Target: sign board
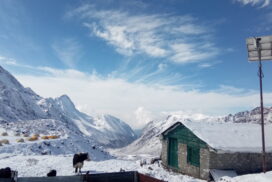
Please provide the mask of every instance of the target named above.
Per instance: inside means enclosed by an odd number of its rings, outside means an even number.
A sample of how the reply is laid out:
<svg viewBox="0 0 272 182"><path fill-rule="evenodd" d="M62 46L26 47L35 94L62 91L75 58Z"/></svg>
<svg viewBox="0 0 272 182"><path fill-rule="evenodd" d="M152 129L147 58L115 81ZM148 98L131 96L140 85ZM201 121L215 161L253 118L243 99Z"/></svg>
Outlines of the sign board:
<svg viewBox="0 0 272 182"><path fill-rule="evenodd" d="M246 41L248 52L248 57L249 61L259 61L259 59L257 47L257 39L259 39L259 46L261 55L260 56L261 60L272 60L272 36L264 36L260 37L252 37L247 39Z"/></svg>

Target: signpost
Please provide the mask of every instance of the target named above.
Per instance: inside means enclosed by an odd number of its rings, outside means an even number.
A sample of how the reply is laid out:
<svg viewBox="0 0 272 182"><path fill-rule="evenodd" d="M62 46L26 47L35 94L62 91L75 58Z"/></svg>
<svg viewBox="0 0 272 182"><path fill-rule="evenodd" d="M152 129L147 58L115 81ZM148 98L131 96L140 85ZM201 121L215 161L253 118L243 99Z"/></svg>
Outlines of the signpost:
<svg viewBox="0 0 272 182"><path fill-rule="evenodd" d="M260 98L261 116L261 120L262 140L262 163L263 171L265 174L266 170L266 158L265 145L264 122L263 103L263 95L262 80L263 76L262 67L262 62L260 61L267 60L272 60L272 36L264 36L262 37L258 37L248 38L246 41L248 52L248 57L249 61L258 61L259 63L259 67L258 72L260 88Z"/></svg>

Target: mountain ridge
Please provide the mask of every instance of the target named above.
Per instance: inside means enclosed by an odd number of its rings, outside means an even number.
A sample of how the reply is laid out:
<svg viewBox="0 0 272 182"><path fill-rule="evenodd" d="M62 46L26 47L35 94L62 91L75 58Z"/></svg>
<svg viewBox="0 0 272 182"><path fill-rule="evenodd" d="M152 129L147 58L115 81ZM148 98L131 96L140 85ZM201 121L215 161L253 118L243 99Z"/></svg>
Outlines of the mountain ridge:
<svg viewBox="0 0 272 182"><path fill-rule="evenodd" d="M86 151L88 148L92 148L92 146L111 147L115 148L124 146L132 142L137 137L129 125L114 116L108 115L98 114L91 116L77 110L71 99L66 94L56 98L44 98L35 93L31 88L26 88L11 74L2 67L0 65L0 130L2 127L2 132L7 131L10 133L18 132L22 132L30 134L35 134L34 130L39 131L42 135L51 134L60 135L61 137L60 141L68 143L63 152L67 149L67 151L79 152L80 148ZM79 141L78 145L77 150L70 150L68 149L71 142L65 140L75 141L80 140L85 141L82 143L88 143L91 141L90 146L86 148ZM0 152L15 150L20 150L13 144L0 147ZM40 125L40 127L44 127L44 131L34 125ZM33 142L26 144L30 145L37 145L37 143ZM56 126L55 124L61 125L61 127ZM42 122L47 122L52 124L47 124ZM23 122L25 126L19 124ZM32 151L24 151L28 153ZM56 141L50 141L54 143ZM77 145L76 141L74 145Z"/></svg>

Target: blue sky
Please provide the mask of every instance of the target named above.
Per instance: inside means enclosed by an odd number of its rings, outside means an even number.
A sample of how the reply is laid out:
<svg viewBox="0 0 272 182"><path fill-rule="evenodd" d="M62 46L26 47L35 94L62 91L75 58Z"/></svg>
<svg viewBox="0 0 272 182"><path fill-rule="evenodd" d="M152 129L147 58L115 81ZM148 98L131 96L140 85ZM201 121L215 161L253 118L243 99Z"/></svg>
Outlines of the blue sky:
<svg viewBox="0 0 272 182"><path fill-rule="evenodd" d="M65 94L69 95L79 109L90 114L94 112L106 112L117 116L137 128L141 127L149 120L165 112L175 111L198 112L214 115L222 115L256 107L259 103L258 92L257 63L248 63L247 58L245 39L252 36L271 35L272 28L272 5L270 0L152 0L148 1L138 0L99 0L95 1L53 0L42 1L28 0L20 1L0 0L0 64L14 75L26 86L30 87L39 94L45 97L55 97ZM265 105L272 105L272 72L270 62L264 62L264 77Z"/></svg>

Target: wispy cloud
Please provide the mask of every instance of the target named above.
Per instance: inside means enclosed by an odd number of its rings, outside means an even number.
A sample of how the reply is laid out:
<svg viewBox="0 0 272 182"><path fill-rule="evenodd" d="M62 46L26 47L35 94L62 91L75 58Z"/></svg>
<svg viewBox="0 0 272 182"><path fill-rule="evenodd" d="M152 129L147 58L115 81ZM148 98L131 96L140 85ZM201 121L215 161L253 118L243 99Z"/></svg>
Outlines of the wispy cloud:
<svg viewBox="0 0 272 182"><path fill-rule="evenodd" d="M260 6L261 8L269 6L271 2L271 0L233 0L240 3L241 3L245 5Z"/></svg>
<svg viewBox="0 0 272 182"><path fill-rule="evenodd" d="M257 94L258 92L254 90L247 90L243 88L239 88L228 85L220 85L218 89L214 91L217 92L233 95L241 95L245 94L249 95L253 94Z"/></svg>
<svg viewBox="0 0 272 182"><path fill-rule="evenodd" d="M2 64L9 65L17 65L18 63L17 64L16 60L9 58L1 56L0 57L0 62L2 66Z"/></svg>
<svg viewBox="0 0 272 182"><path fill-rule="evenodd" d="M12 58L3 56L0 55L0 65L5 65L15 67L17 67L31 69L37 69L37 67L34 67L26 64L22 64L20 63L16 60Z"/></svg>
<svg viewBox="0 0 272 182"><path fill-rule="evenodd" d="M209 58L217 54L213 45L208 43L207 44L203 43L179 43L171 45L172 50L176 53L174 55L170 57L171 60L175 62L180 63L195 62L200 60ZM208 50L212 50L214 49L214 51L210 52L208 52Z"/></svg>
<svg viewBox="0 0 272 182"><path fill-rule="evenodd" d="M164 58L177 63L188 63L200 61L215 56L218 52L218 50L211 40L212 35L211 34L212 30L193 17L188 15L181 16L177 16L173 14L133 14L127 11L115 10L98 10L95 6L88 4L84 4L76 9L67 13L65 17L76 17L81 19L83 25L89 29L91 33L91 36L96 36L106 41L110 45L119 53L123 55L130 56L141 54L157 58Z"/></svg>
<svg viewBox="0 0 272 182"><path fill-rule="evenodd" d="M79 60L82 54L80 44L75 39L67 38L69 39L65 39L58 41L54 42L52 45L52 47L56 54L59 60L61 61L67 66L71 68L75 66L75 65Z"/></svg>
<svg viewBox="0 0 272 182"><path fill-rule="evenodd" d="M221 61L210 61L212 62L207 62L198 64L198 67L201 68L210 68L217 64L221 63Z"/></svg>

